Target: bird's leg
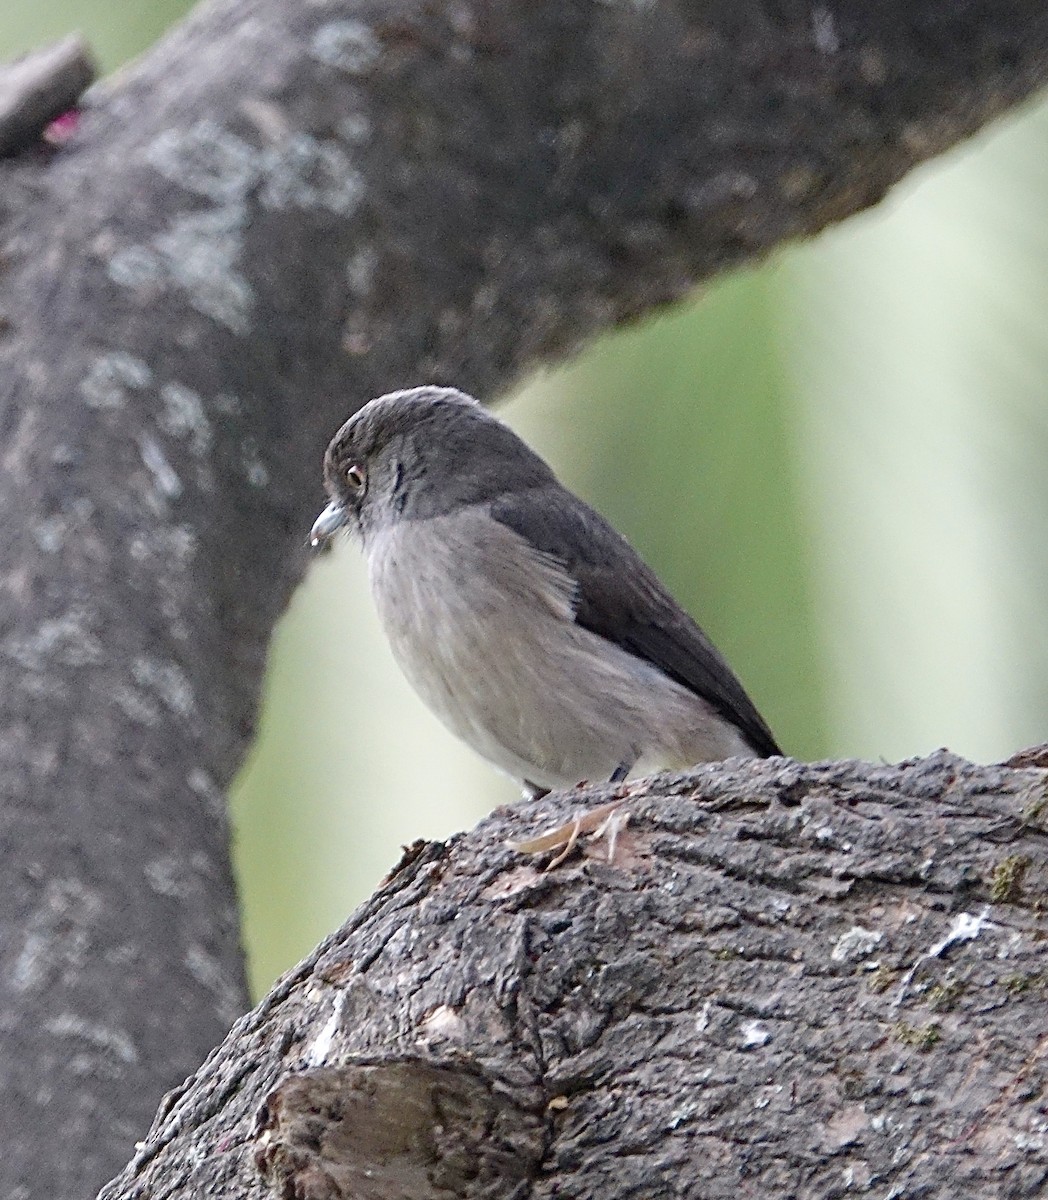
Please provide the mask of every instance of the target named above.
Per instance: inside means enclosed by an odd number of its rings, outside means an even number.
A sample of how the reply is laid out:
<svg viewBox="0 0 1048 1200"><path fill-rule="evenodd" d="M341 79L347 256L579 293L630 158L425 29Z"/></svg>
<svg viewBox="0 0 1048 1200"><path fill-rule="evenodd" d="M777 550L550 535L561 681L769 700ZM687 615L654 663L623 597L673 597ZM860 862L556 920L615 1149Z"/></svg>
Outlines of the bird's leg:
<svg viewBox="0 0 1048 1200"><path fill-rule="evenodd" d="M613 784L621 782L626 779L636 762L636 757L620 762L611 775L608 782Z"/></svg>

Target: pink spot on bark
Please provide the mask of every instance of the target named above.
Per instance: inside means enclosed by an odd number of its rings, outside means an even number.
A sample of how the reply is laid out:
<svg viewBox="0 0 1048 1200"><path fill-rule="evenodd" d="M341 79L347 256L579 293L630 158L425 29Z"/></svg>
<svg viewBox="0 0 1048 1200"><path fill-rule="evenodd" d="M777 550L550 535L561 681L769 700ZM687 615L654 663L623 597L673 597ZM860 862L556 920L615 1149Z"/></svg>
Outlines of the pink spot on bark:
<svg viewBox="0 0 1048 1200"><path fill-rule="evenodd" d="M45 141L52 145L61 146L67 143L75 135L81 120L81 110L74 108L63 113L48 124L44 130L42 136Z"/></svg>

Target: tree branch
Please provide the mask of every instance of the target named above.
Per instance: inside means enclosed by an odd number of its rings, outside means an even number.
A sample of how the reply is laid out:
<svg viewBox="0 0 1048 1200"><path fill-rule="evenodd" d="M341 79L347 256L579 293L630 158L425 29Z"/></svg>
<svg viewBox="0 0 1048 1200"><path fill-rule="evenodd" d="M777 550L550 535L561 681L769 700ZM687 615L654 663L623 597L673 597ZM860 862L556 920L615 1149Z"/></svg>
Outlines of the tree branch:
<svg viewBox="0 0 1048 1200"><path fill-rule="evenodd" d="M0 1194L70 1200L117 1168L161 1093L195 1066L245 1003L222 793L250 739L268 635L305 563L305 533L318 496L317 465L330 432L362 401L389 388L433 379L491 399L534 364L687 292L701 279L871 203L916 162L954 142L1039 86L1048 74L1048 10L1035 0L840 0L824 4L512 2L213 0L127 72L90 92L74 136L54 153L6 160L0 175L0 419L4 449L0 468L0 770L6 886L0 890L0 1124Z"/></svg>
<svg viewBox="0 0 1048 1200"><path fill-rule="evenodd" d="M850 1190L944 1198L1037 1197L1048 1182L1043 1100L1048 1071L1044 969L1047 778L1044 771L978 767L944 753L896 767L843 763L804 766L781 760L720 764L622 789L630 820L608 865L605 845L582 842L575 857L551 872L505 847L540 825L610 798L608 789L552 798L539 808L501 809L466 837L412 847L376 895L248 1016L160 1116L131 1166L102 1193L102 1200L195 1196L336 1198L625 1197L776 1195L827 1197Z"/></svg>
<svg viewBox="0 0 1048 1200"><path fill-rule="evenodd" d="M73 107L95 78L96 68L89 50L82 38L75 35L0 67L0 158L26 150L42 133L49 123Z"/></svg>

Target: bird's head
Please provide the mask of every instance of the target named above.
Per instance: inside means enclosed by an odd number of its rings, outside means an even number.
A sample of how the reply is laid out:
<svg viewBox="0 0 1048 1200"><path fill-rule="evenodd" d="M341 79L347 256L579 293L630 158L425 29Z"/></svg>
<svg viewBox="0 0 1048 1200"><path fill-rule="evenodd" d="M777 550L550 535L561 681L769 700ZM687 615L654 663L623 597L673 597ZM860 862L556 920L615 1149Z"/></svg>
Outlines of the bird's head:
<svg viewBox="0 0 1048 1200"><path fill-rule="evenodd" d="M310 544L322 549L342 527L365 538L383 526L400 519L419 520L456 511L459 507L490 501L510 489L545 484L553 478L550 469L516 434L467 395L453 388L428 386L390 393L371 401L355 413L336 434L326 450L323 479L330 501L312 527Z"/></svg>

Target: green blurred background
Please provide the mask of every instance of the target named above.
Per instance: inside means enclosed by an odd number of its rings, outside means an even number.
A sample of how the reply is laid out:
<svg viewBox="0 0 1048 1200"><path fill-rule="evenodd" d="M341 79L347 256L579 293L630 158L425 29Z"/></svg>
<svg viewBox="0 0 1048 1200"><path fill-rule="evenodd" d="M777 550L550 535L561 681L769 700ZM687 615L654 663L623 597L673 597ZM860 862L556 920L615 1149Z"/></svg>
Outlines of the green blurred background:
<svg viewBox="0 0 1048 1200"><path fill-rule="evenodd" d="M723 648L789 752L799 757L848 756L895 759L946 746L978 760L994 760L1048 737L1048 481L1048 221L1048 105L1030 106L907 179L879 209L709 287L693 304L599 342L572 364L535 378L499 410L570 482L626 533ZM234 788L237 854L254 988L259 992L348 914L396 859L400 844L465 828L516 790L447 736L400 678L381 639L355 549L348 543L316 565L285 617L272 651L260 740ZM79 28L110 69L139 52L191 6L186 0L6 0L0 51L6 56ZM422 381L390 379L390 388Z"/></svg>

